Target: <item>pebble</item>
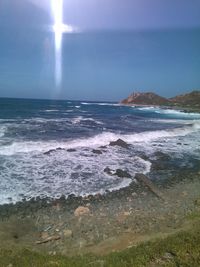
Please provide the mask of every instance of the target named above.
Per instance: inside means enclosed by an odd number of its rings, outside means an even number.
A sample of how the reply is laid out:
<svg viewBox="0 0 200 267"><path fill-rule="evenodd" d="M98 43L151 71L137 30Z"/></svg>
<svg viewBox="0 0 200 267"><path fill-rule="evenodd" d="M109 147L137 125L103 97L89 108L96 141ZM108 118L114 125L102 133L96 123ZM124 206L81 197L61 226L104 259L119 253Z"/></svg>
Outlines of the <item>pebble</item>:
<svg viewBox="0 0 200 267"><path fill-rule="evenodd" d="M74 215L77 217L83 216L84 215L88 215L90 213L90 209L87 207L80 206L74 211Z"/></svg>
<svg viewBox="0 0 200 267"><path fill-rule="evenodd" d="M67 238L72 237L73 233L72 230L67 229L63 231L64 237Z"/></svg>

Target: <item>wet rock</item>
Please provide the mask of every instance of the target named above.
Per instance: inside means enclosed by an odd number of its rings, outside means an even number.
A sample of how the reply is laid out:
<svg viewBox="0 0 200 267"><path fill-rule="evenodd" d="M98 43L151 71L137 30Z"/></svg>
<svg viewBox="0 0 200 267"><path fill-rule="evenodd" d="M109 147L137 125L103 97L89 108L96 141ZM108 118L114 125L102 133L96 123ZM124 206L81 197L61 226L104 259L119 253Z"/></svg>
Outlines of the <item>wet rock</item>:
<svg viewBox="0 0 200 267"><path fill-rule="evenodd" d="M171 157L167 154L160 151L158 151L153 154L160 160L167 161L171 159Z"/></svg>
<svg viewBox="0 0 200 267"><path fill-rule="evenodd" d="M119 169L117 169L114 175L115 175L121 178L131 178L131 175L126 171Z"/></svg>
<svg viewBox="0 0 200 267"><path fill-rule="evenodd" d="M43 153L45 155L50 155L51 153L57 151L54 149L52 149L48 151Z"/></svg>
<svg viewBox="0 0 200 267"><path fill-rule="evenodd" d="M74 211L74 215L77 217L88 215L90 213L90 209L88 207L80 206Z"/></svg>
<svg viewBox="0 0 200 267"><path fill-rule="evenodd" d="M108 147L104 146L101 146L98 148L102 149L106 149Z"/></svg>
<svg viewBox="0 0 200 267"><path fill-rule="evenodd" d="M102 154L102 151L100 150L94 149L91 151L95 154L99 154L98 155Z"/></svg>
<svg viewBox="0 0 200 267"><path fill-rule="evenodd" d="M127 149L129 145L124 141L122 139L118 139L117 141L110 142L110 144L108 145L113 146L119 146L123 148L126 148Z"/></svg>
<svg viewBox="0 0 200 267"><path fill-rule="evenodd" d="M76 152L76 149L67 149L67 152Z"/></svg>
<svg viewBox="0 0 200 267"><path fill-rule="evenodd" d="M112 170L108 167L107 166L104 170L104 172L108 174L109 175L113 176L113 175L117 176L121 178L131 178L131 176L128 172L121 169L113 170Z"/></svg>
<svg viewBox="0 0 200 267"><path fill-rule="evenodd" d="M139 155L140 158L146 161L149 160L147 161L151 160L149 158L149 156L145 155L147 154L141 153Z"/></svg>
<svg viewBox="0 0 200 267"><path fill-rule="evenodd" d="M57 147L59 148L49 150L49 151L42 153L45 155L49 155L54 152L64 150L63 148Z"/></svg>
<svg viewBox="0 0 200 267"><path fill-rule="evenodd" d="M155 161L150 162L152 163L151 167L151 171L155 171L166 170L168 169L166 165L167 164L162 163L164 162Z"/></svg>
<svg viewBox="0 0 200 267"><path fill-rule="evenodd" d="M108 174L109 175L113 175L114 173L115 172L108 167L107 166L104 170L104 172Z"/></svg>

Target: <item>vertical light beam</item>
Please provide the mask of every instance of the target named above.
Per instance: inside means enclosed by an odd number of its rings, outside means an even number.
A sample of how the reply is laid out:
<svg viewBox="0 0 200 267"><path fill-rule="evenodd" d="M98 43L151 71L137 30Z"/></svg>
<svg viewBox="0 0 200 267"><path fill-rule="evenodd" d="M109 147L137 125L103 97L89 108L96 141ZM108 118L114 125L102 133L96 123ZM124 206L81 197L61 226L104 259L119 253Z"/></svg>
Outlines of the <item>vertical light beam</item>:
<svg viewBox="0 0 200 267"><path fill-rule="evenodd" d="M62 47L63 27L63 0L52 0L52 8L54 20L54 24L53 29L55 33L55 81L57 89L58 90L60 90L61 86L62 78Z"/></svg>

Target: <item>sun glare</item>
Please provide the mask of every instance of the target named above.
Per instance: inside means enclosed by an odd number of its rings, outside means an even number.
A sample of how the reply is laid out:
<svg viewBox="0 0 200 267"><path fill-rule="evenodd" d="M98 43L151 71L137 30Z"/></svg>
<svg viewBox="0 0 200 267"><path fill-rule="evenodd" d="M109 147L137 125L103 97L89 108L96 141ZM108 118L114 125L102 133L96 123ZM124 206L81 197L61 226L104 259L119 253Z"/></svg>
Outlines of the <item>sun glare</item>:
<svg viewBox="0 0 200 267"><path fill-rule="evenodd" d="M52 10L54 21L53 30L55 33L55 77L56 87L59 88L60 88L61 83L62 79L62 36L64 31L63 26L63 0L52 0Z"/></svg>

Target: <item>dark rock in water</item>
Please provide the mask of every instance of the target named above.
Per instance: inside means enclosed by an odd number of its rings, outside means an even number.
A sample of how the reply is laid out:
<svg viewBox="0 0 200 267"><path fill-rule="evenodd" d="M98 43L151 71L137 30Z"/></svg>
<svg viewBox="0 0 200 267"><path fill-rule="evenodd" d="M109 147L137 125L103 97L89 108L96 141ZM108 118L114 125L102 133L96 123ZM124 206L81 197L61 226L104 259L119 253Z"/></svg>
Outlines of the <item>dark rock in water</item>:
<svg viewBox="0 0 200 267"><path fill-rule="evenodd" d="M157 171L164 170L168 171L168 167L163 162L155 161L150 162L152 163L151 167L151 171Z"/></svg>
<svg viewBox="0 0 200 267"><path fill-rule="evenodd" d="M104 170L104 172L108 174L109 175L113 176L117 176L121 178L131 178L131 175L126 171L119 169L115 170L117 171L112 170L108 167L107 166Z"/></svg>
<svg viewBox="0 0 200 267"><path fill-rule="evenodd" d="M76 149L67 149L67 152L76 152Z"/></svg>
<svg viewBox="0 0 200 267"><path fill-rule="evenodd" d="M108 145L113 146L119 146L124 148L128 148L128 144L124 141L122 139L118 139L117 141L110 142L110 144Z"/></svg>
<svg viewBox="0 0 200 267"><path fill-rule="evenodd" d="M108 167L107 166L104 170L104 172L108 174L109 175L113 175L113 170L112 170Z"/></svg>
<svg viewBox="0 0 200 267"><path fill-rule="evenodd" d="M57 149L56 147L56 151L65 150L65 149L58 147Z"/></svg>
<svg viewBox="0 0 200 267"><path fill-rule="evenodd" d="M50 155L51 153L56 151L57 150L53 149L51 150L50 150L46 152L44 152L44 155Z"/></svg>
<svg viewBox="0 0 200 267"><path fill-rule="evenodd" d="M108 147L104 146L101 146L98 148L102 149L106 149Z"/></svg>
<svg viewBox="0 0 200 267"><path fill-rule="evenodd" d="M116 175L121 178L131 178L131 175L126 171L119 169L117 169L114 175Z"/></svg>
<svg viewBox="0 0 200 267"><path fill-rule="evenodd" d="M146 161L149 160L147 161L151 160L149 158L149 156L145 155L147 154L141 153L139 155L140 158Z"/></svg>
<svg viewBox="0 0 200 267"><path fill-rule="evenodd" d="M44 152L44 155L49 155L54 152L58 151L65 150L65 149L58 147L59 148L48 150L50 151Z"/></svg>
<svg viewBox="0 0 200 267"><path fill-rule="evenodd" d="M95 154L102 154L102 151L100 150L94 149L91 151Z"/></svg>
<svg viewBox="0 0 200 267"><path fill-rule="evenodd" d="M167 161L171 159L171 157L167 154L164 153L160 151L158 151L153 154L160 160Z"/></svg>

